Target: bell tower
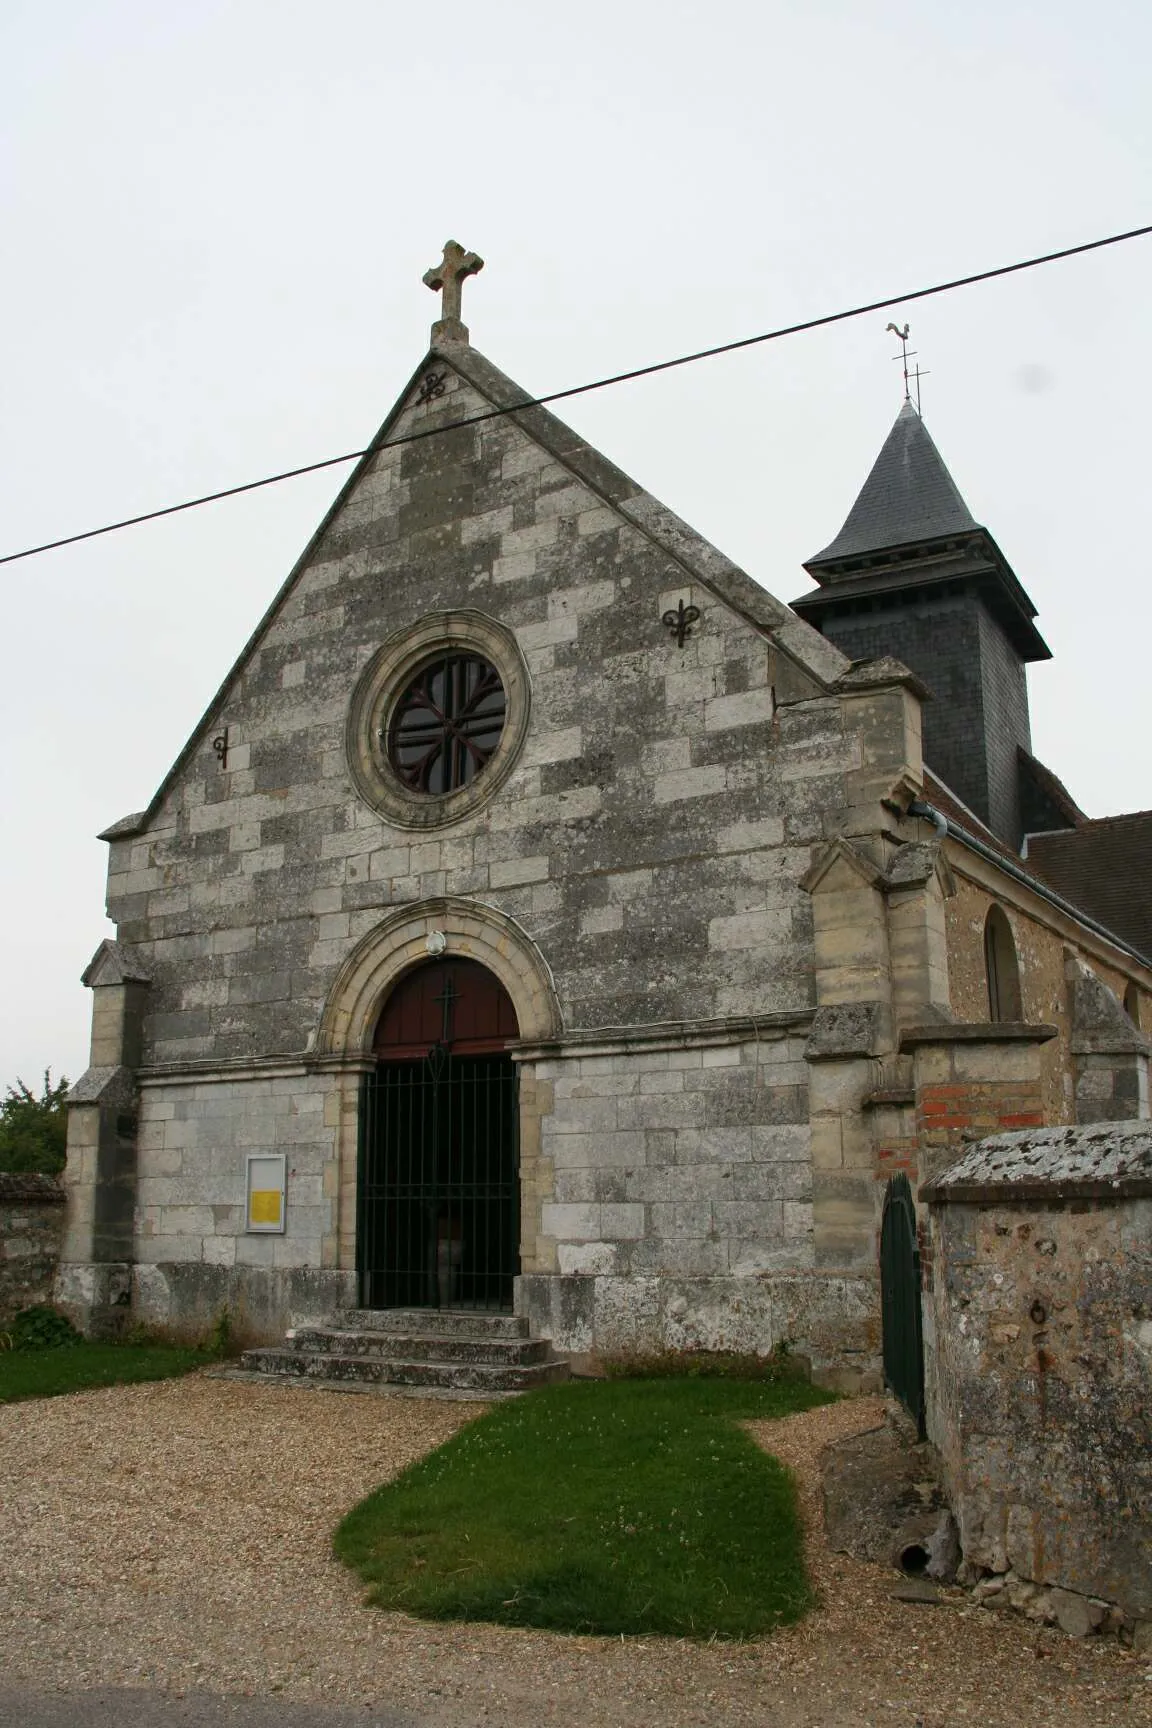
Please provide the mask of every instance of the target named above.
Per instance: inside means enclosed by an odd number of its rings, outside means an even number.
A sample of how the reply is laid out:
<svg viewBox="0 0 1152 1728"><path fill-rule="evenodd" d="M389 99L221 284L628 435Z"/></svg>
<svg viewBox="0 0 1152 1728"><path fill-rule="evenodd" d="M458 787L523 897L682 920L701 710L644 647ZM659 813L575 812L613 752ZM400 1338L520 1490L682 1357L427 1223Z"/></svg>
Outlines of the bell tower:
<svg viewBox="0 0 1152 1728"><path fill-rule="evenodd" d="M794 610L855 660L890 655L904 662L929 688L932 698L923 713L925 763L999 838L1018 849L1023 835L1020 754L1031 750L1026 663L1052 657L1033 622L1036 610L989 531L974 520L915 406L906 399L875 463L839 534L804 565L820 589L791 602Z"/></svg>

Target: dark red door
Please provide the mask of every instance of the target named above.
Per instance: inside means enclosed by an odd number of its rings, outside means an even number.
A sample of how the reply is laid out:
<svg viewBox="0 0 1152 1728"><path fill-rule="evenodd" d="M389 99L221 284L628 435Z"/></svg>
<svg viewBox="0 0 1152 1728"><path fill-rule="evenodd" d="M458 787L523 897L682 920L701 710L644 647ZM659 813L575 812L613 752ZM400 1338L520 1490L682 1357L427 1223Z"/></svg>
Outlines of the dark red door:
<svg viewBox="0 0 1152 1728"><path fill-rule="evenodd" d="M506 1047L519 1036L515 1011L501 983L477 961L447 960L428 963L403 978L383 1007L374 1042L379 1066L364 1082L361 1118L358 1253L363 1307L446 1307L506 1309L511 1306L513 1280L519 1269L519 1198L517 1074Z"/></svg>
<svg viewBox="0 0 1152 1728"><path fill-rule="evenodd" d="M498 979L480 963L462 958L429 962L406 975L392 991L383 1008L374 1039L375 1052L380 1060L396 1060L426 1055L438 1043L456 1056L502 1053L519 1036L516 1016L510 997Z"/></svg>

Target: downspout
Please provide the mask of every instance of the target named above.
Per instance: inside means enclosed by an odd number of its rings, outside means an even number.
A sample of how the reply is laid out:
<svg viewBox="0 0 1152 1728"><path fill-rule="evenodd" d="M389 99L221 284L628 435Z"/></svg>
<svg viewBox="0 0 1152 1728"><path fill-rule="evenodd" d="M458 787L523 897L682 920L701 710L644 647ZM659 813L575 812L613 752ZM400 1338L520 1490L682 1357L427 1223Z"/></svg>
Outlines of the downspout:
<svg viewBox="0 0 1152 1728"><path fill-rule="evenodd" d="M937 837L942 840L947 837L950 831L948 819L932 805L920 800L915 800L908 807L907 814L928 820L933 823Z"/></svg>

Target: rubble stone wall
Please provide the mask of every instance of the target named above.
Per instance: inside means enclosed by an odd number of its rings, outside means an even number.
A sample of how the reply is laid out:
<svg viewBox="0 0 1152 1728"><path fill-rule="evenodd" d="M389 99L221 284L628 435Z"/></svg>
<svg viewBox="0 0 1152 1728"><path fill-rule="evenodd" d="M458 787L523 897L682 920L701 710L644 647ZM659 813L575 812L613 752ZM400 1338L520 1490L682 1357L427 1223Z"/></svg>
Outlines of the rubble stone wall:
<svg viewBox="0 0 1152 1728"><path fill-rule="evenodd" d="M41 1175L0 1173L0 1326L22 1308L51 1299L65 1219L64 1192L55 1179Z"/></svg>
<svg viewBox="0 0 1152 1728"><path fill-rule="evenodd" d="M992 868L954 843L948 852L956 877L956 892L946 903L951 1008L959 1019L982 1020L988 1016L988 992L984 950L984 928L990 906L999 904L1010 922L1018 959L1023 1019L1029 1023L1047 1022L1057 1027L1057 1036L1043 1051L1041 1061L1042 1108L1048 1124L1069 1123L1077 1119L1072 1052L1074 1034L1072 1004L1067 972L1069 953L1074 953L1120 1000L1134 984L1140 1001L1148 1004L1151 981L1148 968L1102 940L1089 947L1071 919L1010 878L994 876Z"/></svg>
<svg viewBox="0 0 1152 1728"><path fill-rule="evenodd" d="M1016 1180L1016 1193L999 1193L962 1164L929 1189L932 1280L927 1303L929 1435L939 1449L966 1561L1012 1584L1074 1593L1093 1604L1097 1624L1109 1603L1137 1624L1152 1619L1152 1182L1113 1172L1093 1180L1080 1171L1062 1181L1043 1144L1051 1132L1031 1137L1031 1176ZM1055 1131L1082 1145L1118 1135L1131 1147L1148 1140L1147 1124L1125 1123L1103 1128ZM1030 1136L1014 1134L983 1143L988 1146L1030 1147Z"/></svg>

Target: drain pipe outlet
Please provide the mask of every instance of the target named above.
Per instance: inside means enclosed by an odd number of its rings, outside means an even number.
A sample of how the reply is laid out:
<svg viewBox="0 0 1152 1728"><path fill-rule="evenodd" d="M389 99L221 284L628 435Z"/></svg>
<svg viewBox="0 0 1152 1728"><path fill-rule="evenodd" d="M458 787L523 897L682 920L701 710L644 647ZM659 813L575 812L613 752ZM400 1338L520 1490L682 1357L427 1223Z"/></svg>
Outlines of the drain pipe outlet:
<svg viewBox="0 0 1152 1728"><path fill-rule="evenodd" d="M947 818L933 806L921 800L915 800L908 805L907 815L925 819L932 822L938 838L943 839L949 834L949 826Z"/></svg>

